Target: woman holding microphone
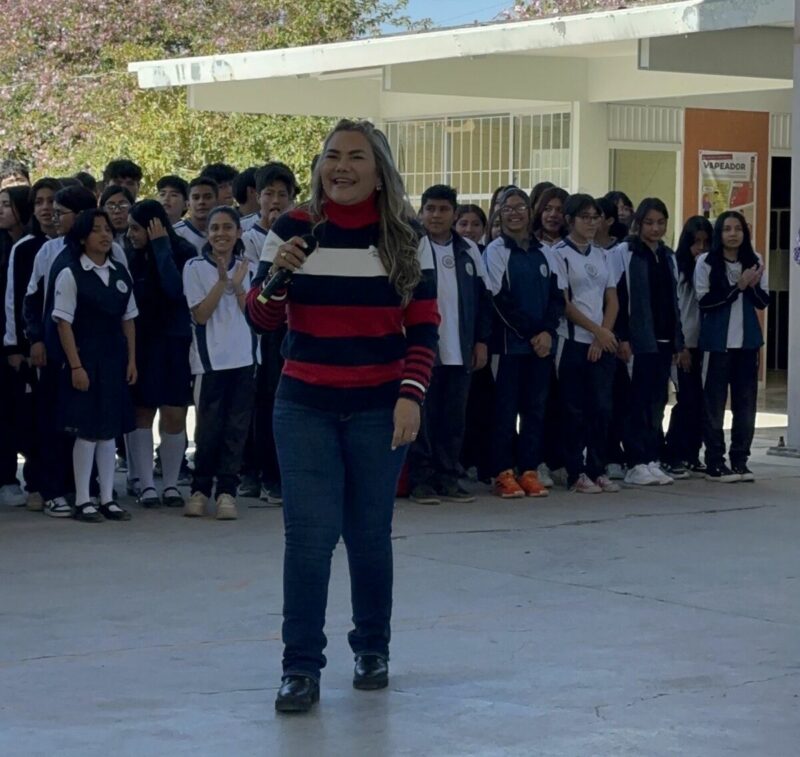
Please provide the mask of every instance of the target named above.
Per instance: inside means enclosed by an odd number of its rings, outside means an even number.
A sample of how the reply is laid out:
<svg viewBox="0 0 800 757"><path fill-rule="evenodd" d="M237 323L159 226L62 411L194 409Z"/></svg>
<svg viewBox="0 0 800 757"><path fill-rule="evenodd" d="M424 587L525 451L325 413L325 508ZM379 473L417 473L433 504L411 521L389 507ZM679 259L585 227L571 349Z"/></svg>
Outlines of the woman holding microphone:
<svg viewBox="0 0 800 757"><path fill-rule="evenodd" d="M276 329L288 318L288 332L282 349L286 359L276 397L273 425L283 483L285 531L283 637L283 676L275 707L279 712L306 712L319 699L319 673L326 663L324 625L332 552L342 535L349 560L354 627L347 637L356 660L353 687L376 690L387 686L392 594L391 522L397 482L407 446L417 436L421 410L435 355L439 319L431 249L427 240L420 241L406 217L403 186L384 135L367 122L342 120L328 136L312 179L312 197L307 205L282 215L271 228L261 257L261 269L247 298L247 313L252 326L262 332ZM262 286L282 270L294 274L291 283L266 296Z"/></svg>

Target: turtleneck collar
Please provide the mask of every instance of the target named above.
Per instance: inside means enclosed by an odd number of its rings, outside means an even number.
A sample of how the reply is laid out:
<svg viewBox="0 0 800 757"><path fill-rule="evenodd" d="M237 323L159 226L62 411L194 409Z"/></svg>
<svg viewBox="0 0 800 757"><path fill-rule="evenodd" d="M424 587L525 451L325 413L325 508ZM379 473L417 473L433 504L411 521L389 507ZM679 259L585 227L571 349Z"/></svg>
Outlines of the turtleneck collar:
<svg viewBox="0 0 800 757"><path fill-rule="evenodd" d="M325 200L323 207L325 215L333 224L342 228L361 228L379 221L379 214L377 206L377 193L373 193L362 202L350 205L344 205L338 204L329 199Z"/></svg>

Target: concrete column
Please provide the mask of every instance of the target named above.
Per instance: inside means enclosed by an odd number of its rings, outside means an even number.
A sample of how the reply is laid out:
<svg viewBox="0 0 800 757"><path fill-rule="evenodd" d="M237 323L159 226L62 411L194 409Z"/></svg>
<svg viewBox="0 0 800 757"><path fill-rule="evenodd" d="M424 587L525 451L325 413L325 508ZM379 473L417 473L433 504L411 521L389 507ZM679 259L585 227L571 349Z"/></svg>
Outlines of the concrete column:
<svg viewBox="0 0 800 757"><path fill-rule="evenodd" d="M609 171L608 120L607 104L602 103L598 104L575 100L572 111L572 136L571 159L572 191L588 193L594 196L601 196L608 191Z"/></svg>

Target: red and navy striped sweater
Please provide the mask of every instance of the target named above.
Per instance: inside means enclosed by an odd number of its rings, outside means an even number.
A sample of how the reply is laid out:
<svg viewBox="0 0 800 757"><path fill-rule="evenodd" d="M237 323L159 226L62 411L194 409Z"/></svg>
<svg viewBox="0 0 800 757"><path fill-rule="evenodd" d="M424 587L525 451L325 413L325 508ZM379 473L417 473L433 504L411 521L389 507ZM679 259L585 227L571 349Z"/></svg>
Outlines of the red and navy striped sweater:
<svg viewBox="0 0 800 757"><path fill-rule="evenodd" d="M288 330L281 349L285 362L277 397L321 409L344 412L393 406L399 396L422 403L429 383L437 346L439 321L432 253L426 238L421 241L419 253L423 276L410 303L404 308L376 252L380 227L373 198L363 204L344 208L329 202L325 205L326 221L314 229L319 245L285 291L264 304L258 301L262 281L281 244L292 237L310 233L314 225L308 213L300 209L285 214L276 221L266 239L258 275L247 297L247 315L253 329L262 332L276 330L287 320Z"/></svg>

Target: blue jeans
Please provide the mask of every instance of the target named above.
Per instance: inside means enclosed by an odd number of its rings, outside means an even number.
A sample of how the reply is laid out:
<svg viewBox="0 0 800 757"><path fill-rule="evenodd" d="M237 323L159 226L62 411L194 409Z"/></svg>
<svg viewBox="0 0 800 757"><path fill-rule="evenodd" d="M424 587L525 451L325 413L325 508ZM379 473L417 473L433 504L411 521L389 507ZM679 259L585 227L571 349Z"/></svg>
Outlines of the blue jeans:
<svg viewBox="0 0 800 757"><path fill-rule="evenodd" d="M275 404L273 426L282 478L285 529L283 635L284 646L283 669L285 675L299 674L317 678L326 662L324 627L332 553L341 535L344 541L349 562L354 630L347 637L354 654L376 654L388 659L393 577L391 527L396 488L405 455L405 447L392 452L393 408L343 414L320 410L278 398Z"/></svg>

